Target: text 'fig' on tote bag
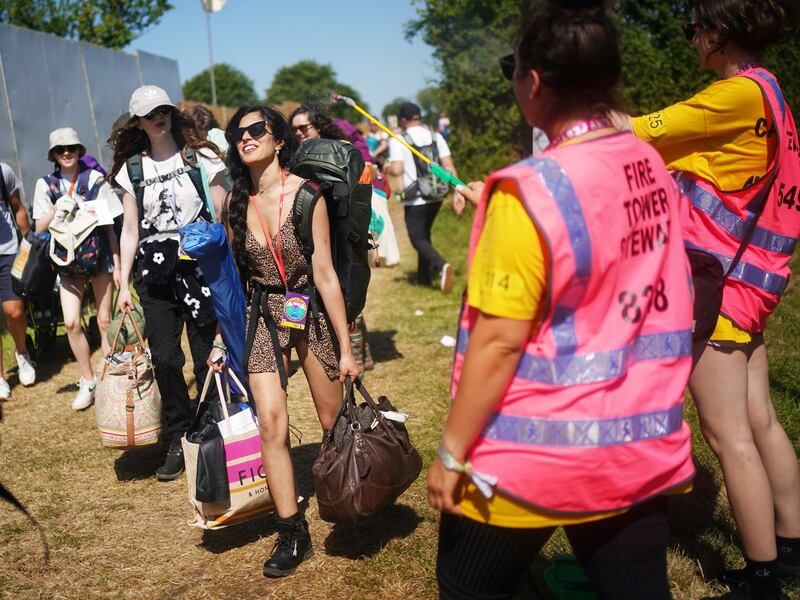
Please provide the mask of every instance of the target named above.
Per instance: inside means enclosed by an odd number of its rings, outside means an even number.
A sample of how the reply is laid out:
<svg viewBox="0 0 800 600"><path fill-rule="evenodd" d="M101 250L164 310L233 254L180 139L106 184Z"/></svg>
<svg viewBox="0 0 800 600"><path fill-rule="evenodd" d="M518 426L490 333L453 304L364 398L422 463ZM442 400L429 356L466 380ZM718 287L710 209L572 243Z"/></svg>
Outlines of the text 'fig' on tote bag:
<svg viewBox="0 0 800 600"><path fill-rule="evenodd" d="M227 370L227 375L243 393L239 401L231 402L229 381L225 380L225 390L223 390L223 377L209 369L202 392L195 422L182 440L190 504L194 513L190 525L205 529L218 529L243 522L273 510L274 506L268 487L261 455L261 447L258 427L248 400L246 389L231 370ZM205 400L213 377L218 391L219 402L210 403Z"/></svg>

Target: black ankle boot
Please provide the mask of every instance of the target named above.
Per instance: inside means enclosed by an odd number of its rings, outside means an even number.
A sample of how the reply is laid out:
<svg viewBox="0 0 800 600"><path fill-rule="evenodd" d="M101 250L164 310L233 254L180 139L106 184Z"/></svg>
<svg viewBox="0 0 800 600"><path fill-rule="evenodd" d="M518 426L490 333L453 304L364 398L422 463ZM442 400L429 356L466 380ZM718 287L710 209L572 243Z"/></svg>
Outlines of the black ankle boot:
<svg viewBox="0 0 800 600"><path fill-rule="evenodd" d="M299 512L291 517L284 519L277 519L275 527L279 535L269 559L264 563L263 571L264 577L282 577L292 574L303 561L313 556L313 550L307 522Z"/></svg>
<svg viewBox="0 0 800 600"><path fill-rule="evenodd" d="M164 464L156 470L156 476L159 481L171 481L177 478L184 470L184 456L181 441L180 439L175 439L171 441Z"/></svg>

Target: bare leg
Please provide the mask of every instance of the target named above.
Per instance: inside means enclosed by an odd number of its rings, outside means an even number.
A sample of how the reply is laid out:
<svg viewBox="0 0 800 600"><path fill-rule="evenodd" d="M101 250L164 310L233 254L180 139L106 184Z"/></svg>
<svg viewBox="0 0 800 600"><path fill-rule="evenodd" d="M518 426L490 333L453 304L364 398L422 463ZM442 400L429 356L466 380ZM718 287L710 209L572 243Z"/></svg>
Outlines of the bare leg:
<svg viewBox="0 0 800 600"><path fill-rule="evenodd" d="M107 339L107 331L112 318L112 307L113 281L111 273L100 273L92 279L92 285L97 311L97 323L100 335L103 355L106 356L110 353L110 345Z"/></svg>
<svg viewBox="0 0 800 600"><path fill-rule="evenodd" d="M288 410L286 393L281 387L278 373L250 373L249 381L258 416L262 458L271 495L275 503L277 515L281 518L287 518L297 513L298 509L293 469L288 444ZM283 359L288 366L288 356L283 355Z"/></svg>
<svg viewBox="0 0 800 600"><path fill-rule="evenodd" d="M755 442L767 472L773 497L776 518L775 527L778 535L789 538L800 538L800 471L794 449L777 417L770 398L769 389L767 353L762 339L758 339L752 351L748 363L749 392L748 397L749 419Z"/></svg>
<svg viewBox="0 0 800 600"><path fill-rule="evenodd" d="M94 374L91 367L91 355L89 345L81 327L81 304L86 285L85 280L78 278L69 278L61 276L60 296L65 328L67 333L69 343L80 369L82 378L87 381L94 381Z"/></svg>
<svg viewBox="0 0 800 600"><path fill-rule="evenodd" d="M305 342L299 342L297 346L298 356L309 386L323 431L331 429L342 406L343 386L338 380L331 381L320 362L309 349Z"/></svg>
<svg viewBox="0 0 800 600"><path fill-rule="evenodd" d="M751 560L770 561L777 558L772 492L766 470L754 441L748 414L748 380L747 357L743 350L719 350L707 346L690 379L689 387L698 410L703 434L720 462L731 508L741 536L746 556Z"/></svg>
<svg viewBox="0 0 800 600"><path fill-rule="evenodd" d="M23 354L27 351L26 346L26 335L27 323L24 304L23 300L11 300L3 302L3 311L5 315L8 329L14 341L17 353Z"/></svg>

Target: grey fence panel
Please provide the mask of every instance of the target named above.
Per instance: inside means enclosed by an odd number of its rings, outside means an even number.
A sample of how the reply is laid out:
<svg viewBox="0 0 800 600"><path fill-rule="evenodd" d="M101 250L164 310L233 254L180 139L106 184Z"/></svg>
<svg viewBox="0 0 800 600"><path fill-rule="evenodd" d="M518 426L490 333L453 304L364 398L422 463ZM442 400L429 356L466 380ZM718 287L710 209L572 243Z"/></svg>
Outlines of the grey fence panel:
<svg viewBox="0 0 800 600"><path fill-rule="evenodd" d="M182 98L177 61L144 52L135 56L0 23L0 160L9 163L22 178L26 192L25 199L27 206L31 205L36 180L52 170L52 164L47 161L48 135L54 128L67 126L75 128L88 151L107 167L111 167L111 154L106 145L114 121L127 110L130 93L145 81L163 87L177 104Z"/></svg>
<svg viewBox="0 0 800 600"><path fill-rule="evenodd" d="M178 104L183 98L177 61L168 59L142 51L137 52L142 79L145 84L151 84L160 86L167 92L173 102Z"/></svg>
<svg viewBox="0 0 800 600"><path fill-rule="evenodd" d="M134 89L140 85L136 57L87 44L82 44L84 62L91 92L97 130L102 153L96 156L105 167L110 169L112 162L111 150L106 145L113 124L123 113L127 114L130 96Z"/></svg>
<svg viewBox="0 0 800 600"><path fill-rule="evenodd" d="M50 94L54 115L55 127L70 127L76 130L81 141L91 155L98 156L100 149L94 125L92 108L83 68L80 45L55 36L42 35L42 45L47 65Z"/></svg>
<svg viewBox="0 0 800 600"><path fill-rule="evenodd" d="M3 76L2 54L0 52L0 162L4 162L11 166L15 173L19 173L20 166L14 142L13 131L10 118L8 100L5 91L5 82ZM2 30L0 30L0 35L2 35Z"/></svg>
<svg viewBox="0 0 800 600"><path fill-rule="evenodd" d="M55 124L52 100L50 95L49 72L43 49L43 40L47 35L9 26L3 26L0 30L0 51L2 55L8 100L11 108L11 117L17 143L20 176L27 191L26 202L29 206L32 201L34 186L37 179L52 170L52 165L47 161L48 137Z"/></svg>

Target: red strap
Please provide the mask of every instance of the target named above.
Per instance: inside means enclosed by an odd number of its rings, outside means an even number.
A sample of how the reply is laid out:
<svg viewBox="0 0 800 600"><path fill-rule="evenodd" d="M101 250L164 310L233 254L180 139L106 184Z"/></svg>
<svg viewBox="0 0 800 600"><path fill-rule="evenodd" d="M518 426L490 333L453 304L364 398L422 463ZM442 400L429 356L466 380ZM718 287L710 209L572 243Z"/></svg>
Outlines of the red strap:
<svg viewBox="0 0 800 600"><path fill-rule="evenodd" d="M287 280L284 263L282 256L281 243L282 211L284 198L285 182L285 171L281 170L281 191L279 203L277 239L277 254L272 242L272 240L265 222L259 210L255 195L250 196L250 201L254 208L259 221L269 249L274 259L280 275L285 286L287 284Z"/></svg>

